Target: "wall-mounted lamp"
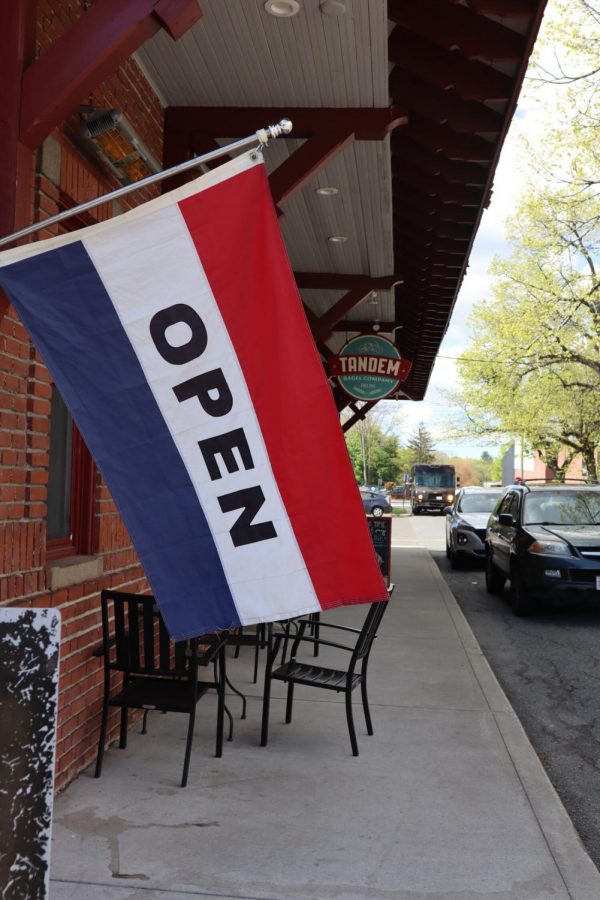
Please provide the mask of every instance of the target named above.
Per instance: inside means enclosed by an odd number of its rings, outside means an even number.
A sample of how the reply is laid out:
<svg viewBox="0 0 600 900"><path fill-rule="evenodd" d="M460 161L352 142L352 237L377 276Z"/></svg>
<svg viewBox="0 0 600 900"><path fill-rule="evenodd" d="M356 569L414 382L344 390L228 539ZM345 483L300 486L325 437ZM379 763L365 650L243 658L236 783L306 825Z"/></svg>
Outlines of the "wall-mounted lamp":
<svg viewBox="0 0 600 900"><path fill-rule="evenodd" d="M81 136L88 140L105 165L118 180L127 184L135 182L152 173L161 171L161 166L137 133L128 122L121 110L115 109L106 110L83 106L79 111L90 112L81 130Z"/></svg>

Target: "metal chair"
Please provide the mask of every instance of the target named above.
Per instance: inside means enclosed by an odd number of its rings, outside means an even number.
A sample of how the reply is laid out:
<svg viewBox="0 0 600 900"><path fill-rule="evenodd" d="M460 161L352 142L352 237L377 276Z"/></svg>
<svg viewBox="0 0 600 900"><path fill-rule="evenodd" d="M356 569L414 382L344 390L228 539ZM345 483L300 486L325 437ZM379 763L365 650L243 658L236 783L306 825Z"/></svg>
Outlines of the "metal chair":
<svg viewBox="0 0 600 900"><path fill-rule="evenodd" d="M110 707L121 708L120 747L125 748L127 743L128 709L137 709L187 713L189 718L181 787L187 785L197 702L211 689L216 690L218 697L216 756L222 756L225 703L225 647L227 634L210 636L204 654L199 654L197 639L177 642L171 640L153 597L105 589L101 595L103 635L104 692L101 727L95 774L95 778L101 775ZM214 680L198 681L198 665L210 665L216 660ZM113 673L122 673L122 683L116 691L111 685Z"/></svg>
<svg viewBox="0 0 600 900"><path fill-rule="evenodd" d="M306 629L311 627L311 619L297 619L298 632L293 641L289 662L283 661L277 668L273 668L281 644L291 640L288 626L275 633L273 625L269 625L268 652L264 686L261 746L267 746L271 684L274 679L288 684L285 723L291 723L294 686L296 684L344 693L348 728L353 756L359 755L352 709L352 692L360 685L364 713L368 734L372 736L373 730L367 695L367 668L372 645L382 618L390 600L371 604L364 621L362 628L358 629L322 621L319 622L320 628L336 630L348 636L355 636L354 644L350 645L306 634ZM301 644L317 644L321 647L331 647L349 652L350 659L347 669L332 669L297 660L296 655ZM392 584L388 590L390 597L394 587Z"/></svg>

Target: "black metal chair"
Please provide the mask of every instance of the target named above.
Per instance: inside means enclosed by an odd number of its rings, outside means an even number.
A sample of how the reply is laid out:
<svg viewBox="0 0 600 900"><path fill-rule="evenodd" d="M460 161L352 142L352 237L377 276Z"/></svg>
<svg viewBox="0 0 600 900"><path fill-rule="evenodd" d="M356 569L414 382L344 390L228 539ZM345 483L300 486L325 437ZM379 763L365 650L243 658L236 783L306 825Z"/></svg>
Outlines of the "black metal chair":
<svg viewBox="0 0 600 900"><path fill-rule="evenodd" d="M267 647L266 627L264 623L257 625L250 631L239 628L232 630L229 634L227 642L229 646L235 648L234 658L238 658L240 653L240 648L246 646L254 647L254 664L253 683L257 684L258 674L259 651ZM230 685L235 693L242 694L231 685ZM241 718L245 718L245 705L244 712Z"/></svg>
<svg viewBox="0 0 600 900"><path fill-rule="evenodd" d="M276 633L273 625L269 626L269 642L264 686L261 746L267 746L271 684L274 679L288 684L285 723L291 723L294 686L296 684L344 693L348 727L353 756L359 755L352 709L352 691L360 685L363 707L368 734L372 736L373 730L367 695L367 668L372 645L390 600L371 604L362 627L358 629L322 621L318 622L320 628L336 630L348 636L356 636L351 646L320 637L309 636L305 633L312 623L310 619L295 620L299 630L296 635L291 637L289 623ZM351 655L347 669L332 669L297 660L296 655L301 644L308 644L348 651ZM289 662L283 661L277 668L273 667L282 642L284 647L293 640ZM390 597L394 587L392 584L388 590Z"/></svg>
<svg viewBox="0 0 600 900"><path fill-rule="evenodd" d="M128 709L137 709L187 713L189 719L181 787L187 784L197 703L210 689L218 691L216 757L222 756L225 703L225 649L227 633L200 639L206 650L200 655L196 639L178 642L172 642L153 596L106 590L101 595L103 635L104 692L101 727L95 774L101 776L110 707L121 708L120 735L120 748L127 746ZM198 666L216 663L213 680L198 680ZM113 673L122 673L122 684L116 689L111 686Z"/></svg>

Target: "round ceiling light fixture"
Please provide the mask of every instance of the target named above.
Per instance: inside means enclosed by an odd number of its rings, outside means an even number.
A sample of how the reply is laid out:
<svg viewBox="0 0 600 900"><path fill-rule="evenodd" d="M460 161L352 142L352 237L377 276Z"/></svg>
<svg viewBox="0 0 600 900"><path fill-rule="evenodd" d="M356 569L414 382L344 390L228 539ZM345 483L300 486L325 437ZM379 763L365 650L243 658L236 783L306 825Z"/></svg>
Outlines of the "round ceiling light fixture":
<svg viewBox="0 0 600 900"><path fill-rule="evenodd" d="M338 188L331 186L324 186L316 189L316 193L323 196L333 196L339 193Z"/></svg>
<svg viewBox="0 0 600 900"><path fill-rule="evenodd" d="M345 14L346 10L346 3L341 0L323 0L320 4L320 10L322 14L332 16L340 16Z"/></svg>
<svg viewBox="0 0 600 900"><path fill-rule="evenodd" d="M349 237L342 235L332 235L327 238L328 242L333 243L343 243L347 241Z"/></svg>
<svg viewBox="0 0 600 900"><path fill-rule="evenodd" d="M280 18L292 17L300 11L301 7L299 0L267 0L264 4L264 8L266 12L275 17Z"/></svg>

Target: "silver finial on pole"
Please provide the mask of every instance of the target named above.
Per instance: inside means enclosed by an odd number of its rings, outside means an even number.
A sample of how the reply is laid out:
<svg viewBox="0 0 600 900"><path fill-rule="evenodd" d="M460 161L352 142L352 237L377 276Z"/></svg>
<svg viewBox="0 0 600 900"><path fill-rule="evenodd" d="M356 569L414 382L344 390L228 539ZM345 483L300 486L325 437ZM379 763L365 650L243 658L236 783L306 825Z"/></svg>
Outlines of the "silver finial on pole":
<svg viewBox="0 0 600 900"><path fill-rule="evenodd" d="M277 124L273 125L269 125L264 128L257 131L256 136L260 143L266 145L270 139L274 139L282 135L288 134L292 131L293 123L288 119L283 119Z"/></svg>

